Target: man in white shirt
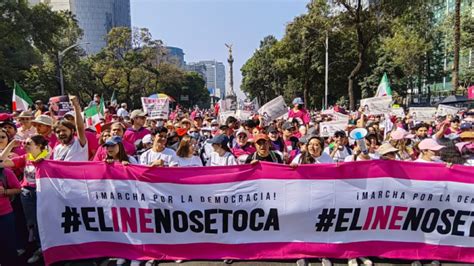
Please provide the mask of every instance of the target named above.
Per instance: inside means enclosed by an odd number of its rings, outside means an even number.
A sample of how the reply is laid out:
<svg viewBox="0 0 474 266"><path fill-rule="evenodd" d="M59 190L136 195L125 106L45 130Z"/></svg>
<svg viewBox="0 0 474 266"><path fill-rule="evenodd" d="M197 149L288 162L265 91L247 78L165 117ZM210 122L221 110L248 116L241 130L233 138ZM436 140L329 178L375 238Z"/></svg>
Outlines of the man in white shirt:
<svg viewBox="0 0 474 266"><path fill-rule="evenodd" d="M120 108L117 111L117 115L120 117L124 117L129 116L129 114L127 110L127 105L126 103L122 103Z"/></svg>
<svg viewBox="0 0 474 266"><path fill-rule="evenodd" d="M84 122L81 113L81 109L78 98L75 96L70 96L71 103L74 109L76 125L69 121L64 119L57 122L54 127L54 132L56 133L59 143L54 149L53 156L53 160L68 161L88 161L88 148ZM77 131L77 138L73 137Z"/></svg>
<svg viewBox="0 0 474 266"><path fill-rule="evenodd" d="M167 135L168 131L165 127L158 130L158 131L155 137L152 148L145 152L140 156L140 164L155 167L161 167L165 166L170 167L178 166L178 160L176 154L172 149L166 148Z"/></svg>
<svg viewBox="0 0 474 266"><path fill-rule="evenodd" d="M336 131L334 134L334 140L336 140L324 149L324 152L332 158L333 158L334 162L344 162L345 158L349 156L353 153L351 149L348 146L348 140L346 135L344 131Z"/></svg>

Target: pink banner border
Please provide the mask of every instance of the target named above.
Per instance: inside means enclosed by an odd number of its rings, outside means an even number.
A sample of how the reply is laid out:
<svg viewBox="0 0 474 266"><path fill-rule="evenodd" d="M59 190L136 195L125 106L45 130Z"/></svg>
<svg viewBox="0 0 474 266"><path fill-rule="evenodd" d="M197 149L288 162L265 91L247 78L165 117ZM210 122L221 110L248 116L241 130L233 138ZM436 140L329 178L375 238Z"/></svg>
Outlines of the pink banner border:
<svg viewBox="0 0 474 266"><path fill-rule="evenodd" d="M374 241L359 242L336 244L312 243L269 243L235 244L203 243L163 245L157 244L137 245L108 242L98 242L54 247L43 251L46 262L50 264L67 259L71 260L101 257L121 258L139 260L220 260L224 259L245 260L279 260L309 258L345 258L370 257L379 257L393 259L416 260L437 260L470 263L474 263L474 248L462 248L450 246L433 245L418 243Z"/></svg>
<svg viewBox="0 0 474 266"><path fill-rule="evenodd" d="M464 166L453 166L449 167L443 164L390 161L375 160L375 161L341 163L337 164L323 164L299 166L295 169L285 165L266 163L260 163L256 165L245 165L221 167L169 168L155 168L134 165L124 166L120 164L107 164L103 162L68 162L46 161L42 162L37 169L37 177L42 178L58 178L96 180L104 179L123 180L134 180L152 183L197 184L213 184L245 181L263 179L270 179L279 180L292 179L313 180L378 178L385 177L414 180L429 181L442 181L474 184L474 167ZM105 171L106 177L102 175Z"/></svg>

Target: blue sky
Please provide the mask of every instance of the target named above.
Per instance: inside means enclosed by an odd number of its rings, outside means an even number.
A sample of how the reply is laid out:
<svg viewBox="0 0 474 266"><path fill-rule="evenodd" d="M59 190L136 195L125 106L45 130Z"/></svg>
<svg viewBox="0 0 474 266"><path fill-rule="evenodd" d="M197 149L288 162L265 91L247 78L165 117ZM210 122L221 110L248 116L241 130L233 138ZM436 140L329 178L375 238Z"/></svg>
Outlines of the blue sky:
<svg viewBox="0 0 474 266"><path fill-rule="evenodd" d="M232 43L234 59L234 88L238 90L241 83L241 77L240 68L252 55L259 45L261 40L268 35L273 35L279 39L283 36L286 24L292 21L294 17L306 12L306 5L310 0L131 0L132 27L147 27L155 39L162 39L166 45L180 47L185 51L185 61L190 62L205 60L214 60L225 62L227 72L228 71L227 56L227 49L223 43ZM239 97L244 95L237 91Z"/></svg>

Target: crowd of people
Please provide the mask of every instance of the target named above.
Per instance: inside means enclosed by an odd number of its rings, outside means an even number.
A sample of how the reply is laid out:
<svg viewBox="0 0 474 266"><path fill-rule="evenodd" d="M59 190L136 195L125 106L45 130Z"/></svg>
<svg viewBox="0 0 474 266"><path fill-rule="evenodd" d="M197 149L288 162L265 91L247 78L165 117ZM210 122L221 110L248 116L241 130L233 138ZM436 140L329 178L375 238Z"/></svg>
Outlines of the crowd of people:
<svg viewBox="0 0 474 266"><path fill-rule="evenodd" d="M59 118L40 101L36 102L34 110L0 114L0 249L2 253L0 264L6 265L24 255L27 242L36 246L34 253L28 255L28 263L34 263L40 260L42 255L36 215L37 210L35 162L46 159L64 161L100 161L106 163L136 164L151 167L181 167L226 166L244 164L255 164L262 161L287 165L294 168L304 164L335 163L372 160L392 160L474 166L474 109L464 109L453 115L434 117L432 121L416 121L409 115L398 117L387 114L381 115L365 115L363 109L355 112L347 112L338 107L334 112L346 114L348 118L346 130L339 130L322 138L320 123L338 119L335 115L326 112L306 110L302 98L296 98L286 117L267 122L256 113L242 121L231 115L221 122L215 110L184 109L178 107L166 118L150 119L141 109L129 110L125 102L117 108L112 106L106 109L100 127L86 127L79 98L70 96L72 111ZM348 136L355 128L367 133L358 141ZM90 105L99 108L100 96L96 95ZM357 257L349 261L349 265L357 265ZM368 258L360 258L364 264L372 264ZM323 258L323 265L331 265L330 260ZM117 265L125 261L119 259Z"/></svg>

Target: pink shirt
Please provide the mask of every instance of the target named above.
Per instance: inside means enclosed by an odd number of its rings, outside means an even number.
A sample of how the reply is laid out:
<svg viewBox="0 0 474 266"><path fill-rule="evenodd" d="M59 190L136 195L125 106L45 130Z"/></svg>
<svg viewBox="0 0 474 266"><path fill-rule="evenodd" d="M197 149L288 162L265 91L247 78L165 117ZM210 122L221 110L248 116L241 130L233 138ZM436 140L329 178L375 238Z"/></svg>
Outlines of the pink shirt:
<svg viewBox="0 0 474 266"><path fill-rule="evenodd" d="M104 160L106 157L107 153L106 148L102 147L104 146L99 146L95 155L93 159L93 161L104 161ZM136 152L135 146L125 141L123 141L124 148L126 153L131 156Z"/></svg>
<svg viewBox="0 0 474 266"><path fill-rule="evenodd" d="M290 109L288 114L288 118L300 118L305 125L309 123L310 121L310 116L307 110L305 109L298 110L296 113L293 109Z"/></svg>
<svg viewBox="0 0 474 266"><path fill-rule="evenodd" d="M125 133L123 137L123 139L132 144L135 145L136 141L142 139L143 139L144 136L151 133L149 130L143 127L138 130L134 130L133 128L128 128Z"/></svg>
<svg viewBox="0 0 474 266"><path fill-rule="evenodd" d="M15 175L10 169L5 168L4 167L3 172L6 177L7 185L8 183L8 188L6 189L15 189L13 188L19 189L21 188L20 184L18 180ZM4 195L0 195L0 216L2 216L11 213L13 210L10 201L9 197L5 197ZM0 187L1 185L3 188L3 184L0 183Z"/></svg>

